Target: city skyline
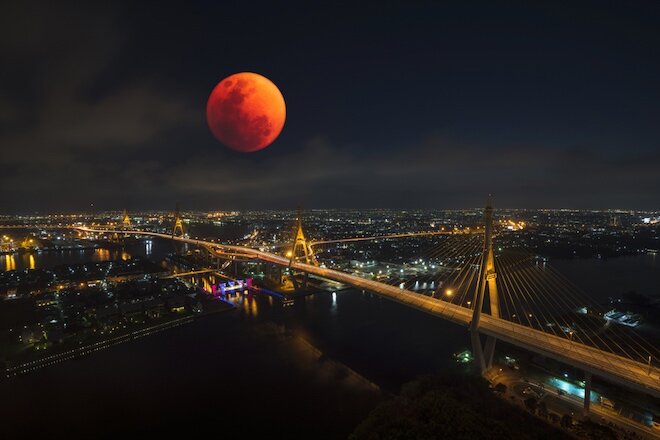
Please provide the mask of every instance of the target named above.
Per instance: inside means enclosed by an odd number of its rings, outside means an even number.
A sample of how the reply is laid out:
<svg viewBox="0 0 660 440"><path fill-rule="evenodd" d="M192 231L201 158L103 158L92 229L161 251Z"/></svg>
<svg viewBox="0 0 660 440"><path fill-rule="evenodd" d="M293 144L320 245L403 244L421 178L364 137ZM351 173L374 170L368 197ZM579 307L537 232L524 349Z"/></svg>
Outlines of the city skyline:
<svg viewBox="0 0 660 440"><path fill-rule="evenodd" d="M0 331L4 373L1 383L10 390L25 384L54 374L63 380L48 380L48 387L68 390L44 395L67 396L63 406L21 391L24 401L9 405L9 419L17 426L37 412L45 421L34 430L62 423L70 434L108 425L116 433L146 425L151 430L170 429L171 412L181 413L177 402L195 400L203 410L191 413L191 422L217 424L222 404L248 409L256 401L272 409L284 405L304 422L292 423L273 410L266 425L291 431L293 438L307 431L333 438L393 430L387 422L378 422L383 406L365 414L375 403L355 403L356 411L346 411L346 392L371 402L391 386L402 390L401 398L410 399L403 381L432 371L439 398L460 377L471 403L460 411L474 411L481 422L467 421L477 432L460 438L490 438L494 407L511 414L495 416L513 438L561 438L562 432L608 432L620 439L633 432L643 438L657 438L658 380L658 217L657 213L548 210L499 210L487 205L479 210L335 210L214 212L119 212L69 215L1 216L0 312L7 316ZM439 433L460 429L466 422L442 411L429 417L425 404L413 412L405 402L406 411L397 410L385 419L399 418L405 438L416 438L414 425L429 424ZM99 383L91 392L95 400L123 411L97 411L78 396L90 392L90 382ZM128 399L126 388L114 393L102 388L118 380L135 384ZM228 412L230 420L254 421L255 412ZM96 364L111 365L113 371L100 374ZM166 396L156 398L163 382L167 382ZM539 416L516 423L509 417ZM145 406L154 415L145 423ZM301 389L297 396L280 390ZM339 390L339 401L330 401Z"/></svg>
<svg viewBox="0 0 660 440"><path fill-rule="evenodd" d="M265 5L249 12L240 6L214 6L196 1L183 8L167 4L154 8L121 3L105 7L62 4L57 7L12 5L2 19L0 51L7 63L1 74L0 125L5 213L62 212L120 209L170 209L178 200L185 209L328 208L480 208L487 194L493 192L498 208L655 209L660 196L657 110L660 63L653 52L660 38L655 25L660 14L657 4L642 1L629 8L586 2L567 8L553 5L447 4L405 6L394 2L372 7L325 6L313 9ZM279 139L264 151L249 155L229 151L214 140L204 122L204 106L211 89L222 78L239 71L259 71L279 84L287 104L287 122Z"/></svg>

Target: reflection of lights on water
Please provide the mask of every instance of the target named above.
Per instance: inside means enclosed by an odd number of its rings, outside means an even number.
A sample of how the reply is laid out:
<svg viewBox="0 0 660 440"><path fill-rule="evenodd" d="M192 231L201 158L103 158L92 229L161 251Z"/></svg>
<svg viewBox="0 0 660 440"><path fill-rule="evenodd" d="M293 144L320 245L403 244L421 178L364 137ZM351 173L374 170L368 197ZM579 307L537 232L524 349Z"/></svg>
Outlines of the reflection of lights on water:
<svg viewBox="0 0 660 440"><path fill-rule="evenodd" d="M95 249L95 257L94 259L98 261L108 261L110 258L110 251L107 249L102 248L99 248Z"/></svg>
<svg viewBox="0 0 660 440"><path fill-rule="evenodd" d="M332 308L333 310L336 309L337 305L337 294L336 292L332 292Z"/></svg>
<svg viewBox="0 0 660 440"><path fill-rule="evenodd" d="M253 297L250 302L251 302L251 314L255 317L259 316L258 315L257 302Z"/></svg>
<svg viewBox="0 0 660 440"><path fill-rule="evenodd" d="M15 259L13 255L5 255L5 270L8 271L15 270L16 268Z"/></svg>
<svg viewBox="0 0 660 440"><path fill-rule="evenodd" d="M256 298L246 290L240 295L241 291L235 294L230 293L227 294L227 299L230 299L234 294L236 299L232 303L237 304L240 300L242 303L242 308L244 313L251 316L256 317L258 316L258 306Z"/></svg>
<svg viewBox="0 0 660 440"><path fill-rule="evenodd" d="M151 240L147 240L145 243L145 254L147 255L151 255L152 253L152 242Z"/></svg>
<svg viewBox="0 0 660 440"><path fill-rule="evenodd" d="M31 253L29 256L29 268L31 269L35 269L36 267L36 262L34 257Z"/></svg>

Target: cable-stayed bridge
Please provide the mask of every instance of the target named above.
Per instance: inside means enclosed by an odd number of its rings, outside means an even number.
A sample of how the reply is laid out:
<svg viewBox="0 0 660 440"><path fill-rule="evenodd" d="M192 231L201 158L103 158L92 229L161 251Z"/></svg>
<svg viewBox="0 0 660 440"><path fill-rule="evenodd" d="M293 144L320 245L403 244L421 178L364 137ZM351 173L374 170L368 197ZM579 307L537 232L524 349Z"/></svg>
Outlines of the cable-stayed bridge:
<svg viewBox="0 0 660 440"><path fill-rule="evenodd" d="M443 266L436 274L393 283L374 279L356 271L348 272L329 267L318 261L313 246L368 240L368 237L310 242L305 238L299 216L291 247L282 255L266 250L190 238L185 236L138 230L76 228L81 231L91 233L145 235L184 242L210 249L214 254L228 259L257 260L286 268L291 272L330 279L368 291L468 328L477 365L483 373L492 366L496 341L500 340L580 369L585 373L585 409L588 409L592 376L660 398L660 370L654 365L660 358L659 348L645 341L634 331L604 320L597 304L547 264L537 261L534 255L521 248L495 256L493 249L493 236L492 208L489 203L485 211L485 225L477 233L437 233L440 243L429 252L427 259ZM374 237L370 239L386 240L430 235L423 232ZM417 287L421 282L432 287L421 294Z"/></svg>

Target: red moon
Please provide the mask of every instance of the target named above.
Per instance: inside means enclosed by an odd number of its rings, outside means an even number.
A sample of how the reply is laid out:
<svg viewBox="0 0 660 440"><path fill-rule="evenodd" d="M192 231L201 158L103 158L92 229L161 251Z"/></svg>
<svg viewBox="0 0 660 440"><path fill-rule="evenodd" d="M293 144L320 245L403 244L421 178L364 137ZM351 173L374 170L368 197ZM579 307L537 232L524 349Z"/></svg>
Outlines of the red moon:
<svg viewBox="0 0 660 440"><path fill-rule="evenodd" d="M211 93L207 103L206 114L208 126L215 137L223 144L237 151L244 152L252 152L260 150L271 144L281 133L286 117L286 108L283 96L275 84L265 77L255 73L247 72L232 74L218 83Z"/></svg>

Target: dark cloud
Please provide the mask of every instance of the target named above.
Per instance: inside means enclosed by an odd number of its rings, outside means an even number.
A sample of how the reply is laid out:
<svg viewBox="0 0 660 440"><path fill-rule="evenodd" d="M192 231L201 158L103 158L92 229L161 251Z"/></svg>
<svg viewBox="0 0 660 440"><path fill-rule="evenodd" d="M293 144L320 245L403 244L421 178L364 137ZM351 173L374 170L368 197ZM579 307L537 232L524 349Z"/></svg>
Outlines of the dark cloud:
<svg viewBox="0 0 660 440"><path fill-rule="evenodd" d="M317 138L307 143L295 152L271 155L267 160L256 162L250 157L237 157L228 164L222 151L189 158L171 169L169 190L200 206L211 207L218 205L245 208L260 206L275 208L302 205L312 207L391 207L442 208L480 206L488 193L495 194L501 207L581 207L588 208L654 206L653 188L660 184L660 177L651 170L660 166L660 155L650 155L622 161L611 160L597 154L530 146L513 147L487 153L488 149L477 145L462 145L439 138L432 138L417 145L400 145L396 152L384 155L375 150L356 150ZM638 187L638 191L630 192L631 185Z"/></svg>
<svg viewBox="0 0 660 440"><path fill-rule="evenodd" d="M322 11L276 7L250 12L250 31L231 17L244 16L243 6L219 7L198 1L185 4L75 3L13 2L0 13L0 158L3 211L54 211L86 208L92 201L98 208L168 208L178 201L191 208L366 207L480 207L487 193L494 193L499 207L656 208L660 198L659 111L659 57L652 56L660 41L655 18L660 16L653 4L640 4L639 10L599 7L573 10L495 7L485 3L479 8L387 5L376 18L370 8L325 7ZM287 100L287 123L277 143L256 154L237 154L218 144L205 125L205 105L209 92L219 79L237 71L258 71L275 80Z"/></svg>
<svg viewBox="0 0 660 440"><path fill-rule="evenodd" d="M3 70L3 84L24 87L20 93L10 87L3 87L0 93L0 142L2 149L0 164L6 172L0 178L0 182L6 190L9 203L23 210L55 210L59 206L69 209L87 205L91 201L108 198L125 202L126 197L122 193L130 186L145 183L143 178L159 166L152 160L133 161L132 156L175 126L179 127L199 123L192 115L186 102L165 91L156 89L148 79L119 84L99 94L92 93L100 80L117 60L128 43L118 22L118 10L100 10L64 2L56 7L23 5L17 7L4 17L0 37L3 56L14 61Z"/></svg>

